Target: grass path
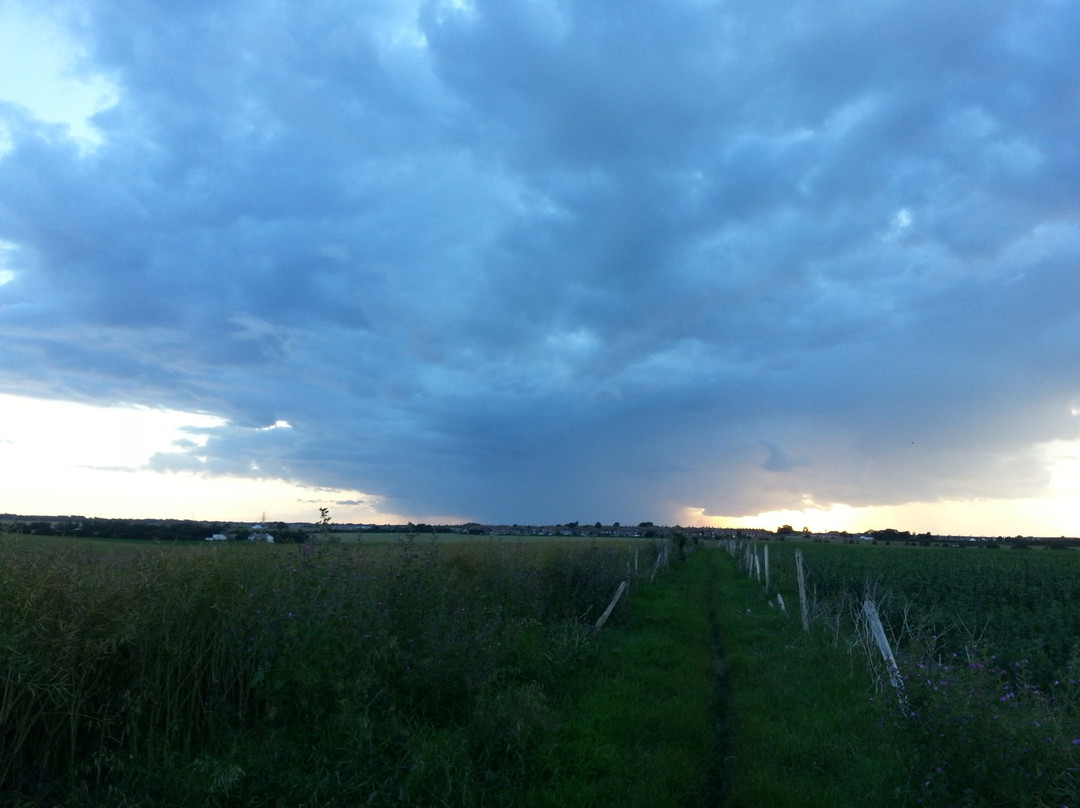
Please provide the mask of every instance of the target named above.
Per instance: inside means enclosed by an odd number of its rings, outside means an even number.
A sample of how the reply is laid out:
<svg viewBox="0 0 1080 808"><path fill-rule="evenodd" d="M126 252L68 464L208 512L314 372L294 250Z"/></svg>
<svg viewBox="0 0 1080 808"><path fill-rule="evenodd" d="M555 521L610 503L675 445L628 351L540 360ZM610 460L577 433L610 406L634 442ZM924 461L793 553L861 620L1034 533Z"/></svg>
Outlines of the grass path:
<svg viewBox="0 0 1080 808"><path fill-rule="evenodd" d="M571 683L569 695L561 705L562 723L548 763L549 780L520 803L529 806L680 806L710 808L904 806L904 767L874 706L861 658L802 633L797 619L769 606L759 584L738 576L734 562L723 552L703 549L672 571L665 583L636 593L628 623L596 638L597 657L586 678Z"/></svg>
<svg viewBox="0 0 1080 808"><path fill-rule="evenodd" d="M594 640L595 657L586 674L568 683L568 694L560 705L560 725L548 764L548 779L527 793L519 804L526 806L633 808L702 806L710 803L710 771L717 756L708 720L715 700L715 665L705 598L710 567L702 558L678 568L662 584L644 587L634 594L629 624L604 629Z"/></svg>
<svg viewBox="0 0 1080 808"><path fill-rule="evenodd" d="M718 551L707 560L719 568L716 596L718 625L727 670L729 722L727 766L729 805L739 808L759 805L774 808L840 808L844 806L901 806L908 804L905 767L890 729L880 725L881 714L874 703L864 660L858 652L803 633L797 614L786 614L770 605L758 582L737 575L733 559Z"/></svg>

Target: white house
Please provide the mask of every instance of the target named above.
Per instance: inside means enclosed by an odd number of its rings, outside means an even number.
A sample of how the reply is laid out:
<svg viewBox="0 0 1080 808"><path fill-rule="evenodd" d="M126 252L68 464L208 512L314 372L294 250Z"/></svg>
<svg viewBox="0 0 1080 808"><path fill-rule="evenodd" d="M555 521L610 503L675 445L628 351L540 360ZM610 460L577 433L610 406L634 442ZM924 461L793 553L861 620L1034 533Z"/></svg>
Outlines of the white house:
<svg viewBox="0 0 1080 808"><path fill-rule="evenodd" d="M252 526L251 530L252 530L248 537L248 541L265 541L270 543L274 543L274 537L266 531L262 524L257 524Z"/></svg>

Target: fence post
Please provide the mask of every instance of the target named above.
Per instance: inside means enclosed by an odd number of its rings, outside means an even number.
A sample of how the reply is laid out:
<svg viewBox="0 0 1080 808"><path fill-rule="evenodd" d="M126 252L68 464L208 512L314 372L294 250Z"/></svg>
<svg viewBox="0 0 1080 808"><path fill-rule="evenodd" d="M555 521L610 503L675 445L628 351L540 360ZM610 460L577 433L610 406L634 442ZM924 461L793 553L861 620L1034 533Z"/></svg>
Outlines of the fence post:
<svg viewBox="0 0 1080 808"><path fill-rule="evenodd" d="M660 564L663 559L664 555L663 548L658 553L656 559L650 578L650 583L654 582Z"/></svg>
<svg viewBox="0 0 1080 808"><path fill-rule="evenodd" d="M769 550L769 544L764 544L764 563L765 585L766 594L769 590L770 586Z"/></svg>
<svg viewBox="0 0 1080 808"><path fill-rule="evenodd" d="M624 580L620 584L613 598L595 625L594 630L598 630L603 627L619 600L628 586L628 582Z"/></svg>
<svg viewBox="0 0 1080 808"><path fill-rule="evenodd" d="M890 682L894 688L902 693L903 685L897 664L884 630L875 604L871 599L865 599L863 605L863 612L866 617L872 633L888 670Z"/></svg>
<svg viewBox="0 0 1080 808"><path fill-rule="evenodd" d="M796 550L795 554L797 571L801 612L802 624L803 629L808 633L810 632L807 596L806 592L805 574L802 550Z"/></svg>

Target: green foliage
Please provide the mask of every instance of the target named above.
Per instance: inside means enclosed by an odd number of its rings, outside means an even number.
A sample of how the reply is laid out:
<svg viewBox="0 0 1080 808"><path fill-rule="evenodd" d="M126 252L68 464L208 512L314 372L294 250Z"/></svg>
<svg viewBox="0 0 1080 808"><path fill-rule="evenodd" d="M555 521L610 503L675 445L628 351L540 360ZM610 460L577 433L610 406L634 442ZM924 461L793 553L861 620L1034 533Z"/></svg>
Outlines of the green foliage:
<svg viewBox="0 0 1080 808"><path fill-rule="evenodd" d="M559 718L553 739L538 750L539 759L550 774L517 797L515 806L694 806L708 804L712 763L718 755L709 719L717 698L714 658L706 600L711 580L707 553L698 553L672 572L662 586L642 588L632 601L628 617L616 631L605 630L594 639L587 669L570 683L563 698L553 700L552 709Z"/></svg>
<svg viewBox="0 0 1080 808"><path fill-rule="evenodd" d="M532 777L552 730L551 692L585 658L589 619L603 609L627 567L624 548L584 548L579 552L533 547L443 548L406 539L395 547L324 545L224 545L86 553L78 549L31 552L6 540L0 550L0 795L0 805L433 805L510 805L513 791Z"/></svg>
<svg viewBox="0 0 1080 808"><path fill-rule="evenodd" d="M864 676L876 676L880 695L875 698L884 730L891 732L908 765L908 784L896 798L928 807L1070 805L1080 791L1080 675L1077 652L1080 626L1080 554L1069 552L989 552L958 547L933 549L807 544L800 548L806 559L816 642L863 652ZM880 668L880 658L860 621L861 603L868 594L875 600L898 661L904 685L902 698L895 696ZM786 547L771 554L773 584L795 603L793 547Z"/></svg>
<svg viewBox="0 0 1080 808"><path fill-rule="evenodd" d="M729 805L792 808L904 804L899 795L905 781L904 763L890 734L881 730L878 711L865 697L868 679L861 659L853 658L847 650L803 633L797 616L780 612L755 580L733 576L734 561L718 553L727 574L720 579L716 602L728 680L730 721L725 772L730 784Z"/></svg>
<svg viewBox="0 0 1080 808"><path fill-rule="evenodd" d="M912 640L917 646L933 635L938 652L963 654L973 641L989 647L1004 666L1023 661L1032 681L1042 687L1059 678L1072 657L1073 647L1080 634L1080 552L1047 553L1042 551L987 553L983 550L951 548L931 553L917 548L851 547L821 544L803 547L811 584L822 604L852 595L861 597L868 586L881 596L882 620L891 627L901 646ZM781 555L774 559L780 567L785 563Z"/></svg>
<svg viewBox="0 0 1080 808"><path fill-rule="evenodd" d="M905 664L905 701L894 703L896 726L908 751L920 801L925 805L961 808L991 808L997 806L1068 805L1080 791L1078 773L1080 736L1080 672L1076 659L1067 667L1067 678L1055 682L1047 692L1026 681L1025 665L1016 663L1008 669L998 667L995 659L981 656L973 646L966 655L940 655L932 644Z"/></svg>

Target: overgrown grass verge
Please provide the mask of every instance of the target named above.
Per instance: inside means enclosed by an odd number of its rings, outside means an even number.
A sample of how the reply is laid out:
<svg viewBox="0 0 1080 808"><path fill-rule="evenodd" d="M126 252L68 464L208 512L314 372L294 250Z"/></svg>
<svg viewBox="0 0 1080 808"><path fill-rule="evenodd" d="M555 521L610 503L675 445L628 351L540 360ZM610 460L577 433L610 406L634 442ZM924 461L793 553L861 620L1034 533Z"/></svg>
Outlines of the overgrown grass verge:
<svg viewBox="0 0 1080 808"><path fill-rule="evenodd" d="M728 780L728 804L737 808L768 806L775 808L841 808L845 806L902 806L911 804L905 764L890 727L882 725L883 711L875 705L864 659L858 654L803 633L797 614L786 614L770 604L760 583L736 574L736 563L724 552L709 553L710 559L721 568L716 597L716 611L729 685L728 702L731 718L724 770Z"/></svg>
<svg viewBox="0 0 1080 808"><path fill-rule="evenodd" d="M537 779L554 723L549 704L565 679L586 661L589 628L628 569L626 547L453 547L405 541L395 547L267 546L152 548L136 553L28 552L17 543L0 545L0 806L325 806L515 806L517 794Z"/></svg>
<svg viewBox="0 0 1080 808"><path fill-rule="evenodd" d="M634 595L628 620L615 629L605 629L591 644L589 661L566 685L566 694L552 705L557 727L552 743L545 748L545 777L520 796L516 805L623 808L702 806L710 803L710 766L716 756L710 724L715 695L715 670L705 598L710 574L705 552L698 552L669 572L661 585L641 587Z"/></svg>

